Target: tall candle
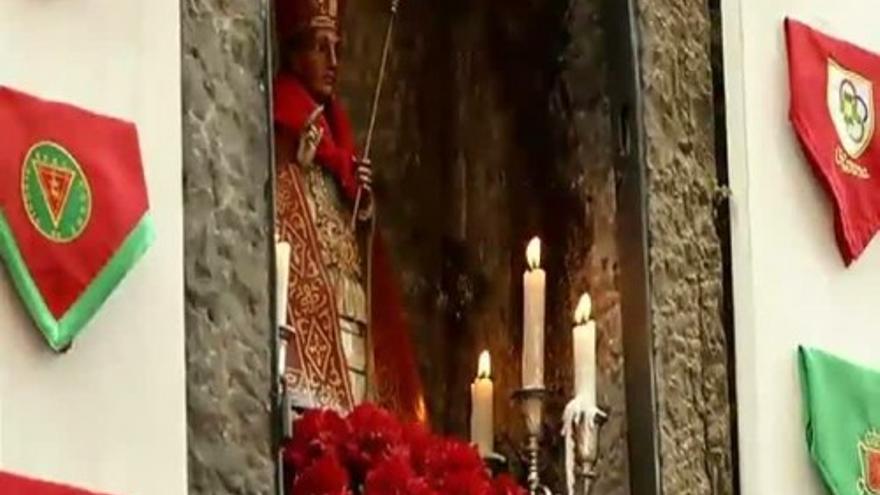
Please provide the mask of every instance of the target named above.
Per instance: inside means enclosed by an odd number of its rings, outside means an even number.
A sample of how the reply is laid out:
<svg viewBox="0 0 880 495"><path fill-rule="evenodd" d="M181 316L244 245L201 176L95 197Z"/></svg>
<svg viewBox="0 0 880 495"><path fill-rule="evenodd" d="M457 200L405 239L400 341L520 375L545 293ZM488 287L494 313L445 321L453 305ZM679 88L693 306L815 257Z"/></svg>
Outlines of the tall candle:
<svg viewBox="0 0 880 495"><path fill-rule="evenodd" d="M276 317L278 326L287 324L288 297L289 271L291 251L291 247L289 243L285 242L276 242L276 296L277 312Z"/></svg>
<svg viewBox="0 0 880 495"><path fill-rule="evenodd" d="M546 272L540 268L541 248L540 239L534 238L528 245L526 253L528 267L523 277L524 302L523 307L523 328L522 375L523 388L542 388L544 384L545 293L546 287Z"/></svg>
<svg viewBox="0 0 880 495"><path fill-rule="evenodd" d="M575 312L573 334L575 396L581 399L589 407L596 407L596 322L590 319L592 302L589 295L585 293L581 298Z"/></svg>
<svg viewBox="0 0 880 495"><path fill-rule="evenodd" d="M484 351L479 358L477 377L471 386L472 411L471 416L471 440L476 446L481 456L486 457L494 451L494 426L493 422L494 392L494 387L491 377L491 367L489 351Z"/></svg>

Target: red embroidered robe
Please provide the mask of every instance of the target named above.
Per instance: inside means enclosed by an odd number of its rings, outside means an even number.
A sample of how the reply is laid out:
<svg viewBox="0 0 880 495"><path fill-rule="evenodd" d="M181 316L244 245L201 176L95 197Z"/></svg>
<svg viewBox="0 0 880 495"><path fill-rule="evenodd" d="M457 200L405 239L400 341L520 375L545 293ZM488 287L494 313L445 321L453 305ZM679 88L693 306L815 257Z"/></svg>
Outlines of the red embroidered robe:
<svg viewBox="0 0 880 495"><path fill-rule="evenodd" d="M288 319L295 332L287 357L287 379L290 386L311 396L319 406L350 410L354 402L340 335L339 307L333 279L327 269L328 257L338 257L344 263L357 256L343 246L337 254L319 245L319 233L310 213L305 171L298 163L276 163L277 225L282 240L290 243L292 249L288 295ZM371 392L375 401L406 418L424 420L425 412L422 390L398 288L381 239L374 240L373 259L371 317L368 339L372 360ZM335 98L327 105L319 123L325 132L316 152L315 164L331 172L346 201L351 204L357 192L354 137L346 112ZM275 81L274 120L278 132L292 138L291 150L295 150L299 135L317 104L295 78L282 75Z"/></svg>

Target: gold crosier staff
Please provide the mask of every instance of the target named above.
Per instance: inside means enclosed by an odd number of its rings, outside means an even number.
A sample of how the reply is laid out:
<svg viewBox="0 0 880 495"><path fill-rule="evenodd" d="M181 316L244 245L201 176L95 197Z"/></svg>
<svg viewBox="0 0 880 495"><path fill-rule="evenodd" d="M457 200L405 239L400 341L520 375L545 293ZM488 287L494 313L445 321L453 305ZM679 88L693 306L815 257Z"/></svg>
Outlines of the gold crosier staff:
<svg viewBox="0 0 880 495"><path fill-rule="evenodd" d="M374 91L368 127L361 162L370 165L370 155L380 99L387 68L396 16L399 8L400 0L392 0L390 8L390 15L387 26L376 85ZM367 351L369 371L374 380L368 380L368 390L375 388L369 383L375 380L371 337L372 321L372 307L373 251L376 227L377 211L374 197L372 197L368 206L369 222L366 242L367 274L366 278L367 298L367 348L371 350ZM351 222L351 229L355 229L364 192L364 188L361 184L357 191Z"/></svg>

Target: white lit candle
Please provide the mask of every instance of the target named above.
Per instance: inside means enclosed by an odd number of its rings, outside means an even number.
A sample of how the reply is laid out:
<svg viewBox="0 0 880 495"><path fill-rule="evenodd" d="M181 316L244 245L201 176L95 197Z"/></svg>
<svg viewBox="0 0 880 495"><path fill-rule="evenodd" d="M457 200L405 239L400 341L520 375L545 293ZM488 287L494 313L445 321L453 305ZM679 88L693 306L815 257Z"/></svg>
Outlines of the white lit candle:
<svg viewBox="0 0 880 495"><path fill-rule="evenodd" d="M546 272L540 268L541 252L541 242L536 236L529 244L526 251L528 267L523 277L524 303L523 308L523 331L524 335L522 355L522 376L523 388L542 388L544 384L545 292L546 286Z"/></svg>
<svg viewBox="0 0 880 495"><path fill-rule="evenodd" d="M276 317L278 326L287 324L288 297L289 271L290 264L291 248L289 243L285 242L276 242L276 295L277 313Z"/></svg>
<svg viewBox="0 0 880 495"><path fill-rule="evenodd" d="M574 320L575 324L573 331L574 370L575 396L581 399L589 407L596 407L596 322L590 319L592 304L589 294L585 293L581 298L575 312Z"/></svg>
<svg viewBox="0 0 880 495"><path fill-rule="evenodd" d="M494 426L493 422L494 392L494 387L491 377L491 367L489 351L484 351L479 358L477 377L471 386L472 411L471 416L471 442L476 445L481 456L486 457L494 451Z"/></svg>

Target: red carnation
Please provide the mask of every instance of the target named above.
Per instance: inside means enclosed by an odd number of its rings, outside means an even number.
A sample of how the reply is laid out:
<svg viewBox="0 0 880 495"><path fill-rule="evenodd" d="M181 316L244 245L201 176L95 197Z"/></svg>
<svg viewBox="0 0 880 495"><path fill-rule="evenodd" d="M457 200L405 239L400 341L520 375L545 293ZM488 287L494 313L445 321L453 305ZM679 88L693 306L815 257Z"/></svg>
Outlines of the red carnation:
<svg viewBox="0 0 880 495"><path fill-rule="evenodd" d="M426 474L434 489L442 493L450 495L488 495L490 490L489 478L483 462L475 448L463 441L451 439L444 439L436 442L433 448L428 452L425 462Z"/></svg>
<svg viewBox="0 0 880 495"><path fill-rule="evenodd" d="M413 470L406 456L397 455L383 461L368 474L365 486L364 495L437 495L423 479L419 478Z"/></svg>
<svg viewBox="0 0 880 495"><path fill-rule="evenodd" d="M402 426L390 412L373 405L358 406L345 421L333 411L310 411L296 423L294 439L285 447L285 457L294 474L293 492L297 495L450 495L527 495L510 476L502 476L493 481L476 449L464 441L434 436L425 426L415 423Z"/></svg>
<svg viewBox="0 0 880 495"><path fill-rule="evenodd" d="M403 435L404 443L409 446L412 467L418 476L426 474L426 465L428 453L437 445L438 441L431 433L426 426L420 423L410 423L403 426Z"/></svg>
<svg viewBox="0 0 880 495"><path fill-rule="evenodd" d="M438 441L428 454L425 461L427 473L435 477L448 473L467 472L484 472L485 468L482 460L474 447L460 440L452 439L443 439Z"/></svg>
<svg viewBox="0 0 880 495"><path fill-rule="evenodd" d="M470 470L468 471L460 471L448 473L443 480L443 487L442 492L445 495L492 495L492 487L487 473L483 470Z"/></svg>
<svg viewBox="0 0 880 495"><path fill-rule="evenodd" d="M365 404L355 408L347 419L351 435L346 445L346 454L356 471L357 476L362 477L372 468L395 453L406 449L402 442L402 428L394 416L387 411L373 405Z"/></svg>
<svg viewBox="0 0 880 495"><path fill-rule="evenodd" d="M316 460L297 477L293 485L292 492L297 495L351 495L349 488L349 478L347 472L334 455L326 455Z"/></svg>
<svg viewBox="0 0 880 495"><path fill-rule="evenodd" d="M509 474L503 474L496 478L493 483L493 495L527 495L526 490L519 485Z"/></svg>
<svg viewBox="0 0 880 495"><path fill-rule="evenodd" d="M331 410L309 410L295 424L293 439L286 446L284 452L285 459L295 471L303 471L310 466L313 461L329 454L339 459L342 453L341 449L349 434L348 424L337 413Z"/></svg>

